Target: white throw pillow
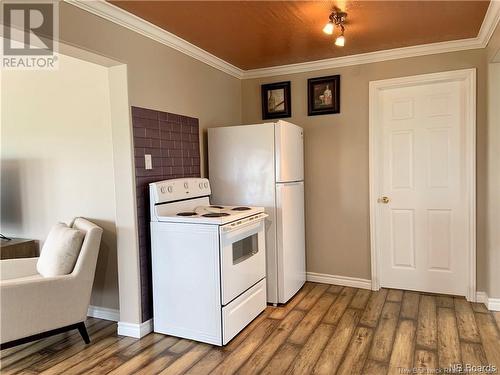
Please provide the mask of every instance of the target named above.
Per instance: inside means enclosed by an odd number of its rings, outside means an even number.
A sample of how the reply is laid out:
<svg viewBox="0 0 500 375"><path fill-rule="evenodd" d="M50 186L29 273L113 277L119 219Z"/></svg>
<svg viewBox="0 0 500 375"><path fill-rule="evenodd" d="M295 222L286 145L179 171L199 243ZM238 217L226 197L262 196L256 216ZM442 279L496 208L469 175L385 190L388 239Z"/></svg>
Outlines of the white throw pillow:
<svg viewBox="0 0 500 375"><path fill-rule="evenodd" d="M47 277L70 274L73 270L81 248L84 237L84 232L71 228L61 222L52 227L44 244L37 264L37 270L42 276Z"/></svg>

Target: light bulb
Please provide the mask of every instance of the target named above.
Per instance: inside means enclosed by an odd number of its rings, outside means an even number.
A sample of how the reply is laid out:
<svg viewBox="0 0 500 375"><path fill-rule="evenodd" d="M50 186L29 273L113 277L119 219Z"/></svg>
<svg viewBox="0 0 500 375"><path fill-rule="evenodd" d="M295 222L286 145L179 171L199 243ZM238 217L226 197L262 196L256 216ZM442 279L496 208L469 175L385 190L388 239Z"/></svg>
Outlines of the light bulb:
<svg viewBox="0 0 500 375"><path fill-rule="evenodd" d="M345 39L344 35L340 35L340 36L336 38L335 43L336 47L337 46L343 47L345 44Z"/></svg>
<svg viewBox="0 0 500 375"><path fill-rule="evenodd" d="M324 26L323 31L325 34L332 35L333 33L334 28L334 24L330 21Z"/></svg>

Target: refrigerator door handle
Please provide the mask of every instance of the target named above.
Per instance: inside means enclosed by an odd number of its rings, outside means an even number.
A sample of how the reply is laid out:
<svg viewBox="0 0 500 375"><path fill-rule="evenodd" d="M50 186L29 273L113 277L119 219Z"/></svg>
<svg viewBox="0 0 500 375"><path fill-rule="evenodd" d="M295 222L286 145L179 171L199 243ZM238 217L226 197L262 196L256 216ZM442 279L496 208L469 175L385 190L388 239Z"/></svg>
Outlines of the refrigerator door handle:
<svg viewBox="0 0 500 375"><path fill-rule="evenodd" d="M299 181L280 182L275 183L278 185L297 185L304 184L304 181L303 180L299 180Z"/></svg>

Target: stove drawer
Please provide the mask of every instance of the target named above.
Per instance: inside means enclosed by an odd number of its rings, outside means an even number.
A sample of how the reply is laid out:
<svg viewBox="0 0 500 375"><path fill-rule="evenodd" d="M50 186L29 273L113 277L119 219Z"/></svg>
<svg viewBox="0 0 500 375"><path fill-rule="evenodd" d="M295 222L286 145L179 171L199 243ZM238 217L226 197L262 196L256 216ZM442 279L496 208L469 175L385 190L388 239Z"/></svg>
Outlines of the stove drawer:
<svg viewBox="0 0 500 375"><path fill-rule="evenodd" d="M266 308L267 304L266 289L266 279L264 278L255 285L227 305L222 308L223 343L225 345Z"/></svg>

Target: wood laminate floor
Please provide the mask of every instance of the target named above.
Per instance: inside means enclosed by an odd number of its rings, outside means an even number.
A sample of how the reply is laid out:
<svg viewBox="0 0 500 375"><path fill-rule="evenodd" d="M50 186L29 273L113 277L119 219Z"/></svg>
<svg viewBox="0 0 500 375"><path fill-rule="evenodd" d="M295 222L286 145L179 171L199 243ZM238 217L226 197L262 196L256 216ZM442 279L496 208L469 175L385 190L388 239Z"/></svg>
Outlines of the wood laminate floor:
<svg viewBox="0 0 500 375"><path fill-rule="evenodd" d="M385 289L375 292L367 290L308 282L286 306L269 307L225 347L221 348L210 345L158 334L151 334L140 340L116 335L116 323L90 318L86 322L93 342L89 345L84 344L77 332L64 334L22 346L1 351L1 374L244 374L405 374L404 369L420 368L419 373L436 373L435 368L447 368L455 364L478 366L500 366L500 313L491 313L481 304L469 303L463 298Z"/></svg>

